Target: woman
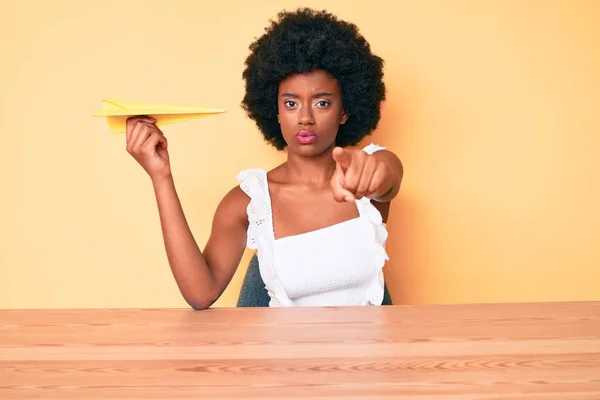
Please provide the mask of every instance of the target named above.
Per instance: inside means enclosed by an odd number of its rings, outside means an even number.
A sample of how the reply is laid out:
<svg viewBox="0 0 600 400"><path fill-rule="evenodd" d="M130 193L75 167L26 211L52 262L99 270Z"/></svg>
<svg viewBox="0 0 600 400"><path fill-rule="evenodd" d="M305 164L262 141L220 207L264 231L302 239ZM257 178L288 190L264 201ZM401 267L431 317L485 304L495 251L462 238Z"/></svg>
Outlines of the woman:
<svg viewBox="0 0 600 400"><path fill-rule="evenodd" d="M257 251L261 275L270 297L270 306L381 305L384 288L382 268L387 258L385 247L386 232L385 224L391 200L398 194L403 174L402 163L393 153L373 144L361 149L352 148L375 129L380 118L380 104L385 98L382 59L371 53L369 45L353 24L339 20L332 14L299 8L296 12L281 12L261 37L251 44L244 72L246 91L242 104L249 117L255 121L266 142L287 153L287 161L268 172L258 169L243 170L238 176L240 184L226 194L215 212L211 234L203 250L198 247L187 223L177 195L170 169L166 138L150 117L129 118L127 128L127 150L149 174L155 192L168 260L181 293L190 306L197 310L209 308L224 291L236 271L246 246Z"/></svg>

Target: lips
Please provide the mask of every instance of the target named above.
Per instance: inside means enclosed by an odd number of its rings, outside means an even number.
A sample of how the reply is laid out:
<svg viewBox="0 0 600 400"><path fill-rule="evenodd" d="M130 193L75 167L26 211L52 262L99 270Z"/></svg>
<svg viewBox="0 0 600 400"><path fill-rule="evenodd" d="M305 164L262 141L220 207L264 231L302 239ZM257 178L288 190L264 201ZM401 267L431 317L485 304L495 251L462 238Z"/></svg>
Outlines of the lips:
<svg viewBox="0 0 600 400"><path fill-rule="evenodd" d="M308 144L312 143L316 141L317 135L314 133L310 131L301 131L296 134L296 138L299 143L302 144Z"/></svg>

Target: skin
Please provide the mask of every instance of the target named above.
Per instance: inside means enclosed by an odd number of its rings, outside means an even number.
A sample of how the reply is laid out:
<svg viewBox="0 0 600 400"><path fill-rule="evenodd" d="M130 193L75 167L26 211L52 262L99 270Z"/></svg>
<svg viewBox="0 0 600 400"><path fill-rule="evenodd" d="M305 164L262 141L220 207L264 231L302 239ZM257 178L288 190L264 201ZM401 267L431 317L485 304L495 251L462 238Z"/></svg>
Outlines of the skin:
<svg viewBox="0 0 600 400"><path fill-rule="evenodd" d="M398 193L403 175L403 168L398 156L384 149L370 156L360 149L345 149L334 147L339 126L352 118L344 112L340 88L336 80L325 72L319 70L308 73L293 75L280 82L278 101L278 118L287 147L287 161L267 173L272 203L274 230L276 239L316 230L359 217L354 200L367 196L380 211L385 221L388 217L390 202ZM149 175L154 189L168 261L182 296L196 310L207 309L219 298L233 277L245 249L248 224L246 209L249 199L239 186L234 187L224 197L218 206L213 219L211 234L203 250L197 244L189 228L177 194L169 162L167 139L151 117L135 117L128 119L126 134L127 150ZM316 140L310 144L301 144L295 137L300 130L316 133Z"/></svg>

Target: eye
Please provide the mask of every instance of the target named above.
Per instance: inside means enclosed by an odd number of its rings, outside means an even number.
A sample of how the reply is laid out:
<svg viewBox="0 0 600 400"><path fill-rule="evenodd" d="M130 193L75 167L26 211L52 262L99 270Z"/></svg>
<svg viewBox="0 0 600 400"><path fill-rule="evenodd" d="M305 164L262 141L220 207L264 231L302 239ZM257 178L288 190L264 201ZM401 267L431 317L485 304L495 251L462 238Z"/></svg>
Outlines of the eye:
<svg viewBox="0 0 600 400"><path fill-rule="evenodd" d="M321 100L316 103L318 107L322 108L326 108L330 106L331 103L329 101L323 100Z"/></svg>
<svg viewBox="0 0 600 400"><path fill-rule="evenodd" d="M296 102L292 100L286 100L285 102L284 100L284 105L285 105L289 108L293 108L296 104Z"/></svg>

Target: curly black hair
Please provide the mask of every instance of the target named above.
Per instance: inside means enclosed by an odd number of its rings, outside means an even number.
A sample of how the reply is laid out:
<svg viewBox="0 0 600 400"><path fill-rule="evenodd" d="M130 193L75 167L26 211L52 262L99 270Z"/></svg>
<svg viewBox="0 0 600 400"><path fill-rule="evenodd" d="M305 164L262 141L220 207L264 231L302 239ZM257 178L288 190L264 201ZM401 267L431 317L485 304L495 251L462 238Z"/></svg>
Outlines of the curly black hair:
<svg viewBox="0 0 600 400"><path fill-rule="evenodd" d="M339 19L334 15L326 11L318 11L308 8L300 8L293 12L285 11L278 12L278 21L270 20L270 26L265 28L265 33L249 46L250 53L245 62L246 67L242 75L245 81L246 91L241 105L250 119L254 120L267 141L279 150L285 149L286 145L277 118L277 102L279 83L289 75L318 69L326 71L334 77L340 85L345 112L349 115L348 121L340 126L336 139L336 145L342 147L356 145L376 128L381 116L380 103L385 100L386 90L383 80L383 59L371 52L370 45L360 33L356 25Z"/></svg>

